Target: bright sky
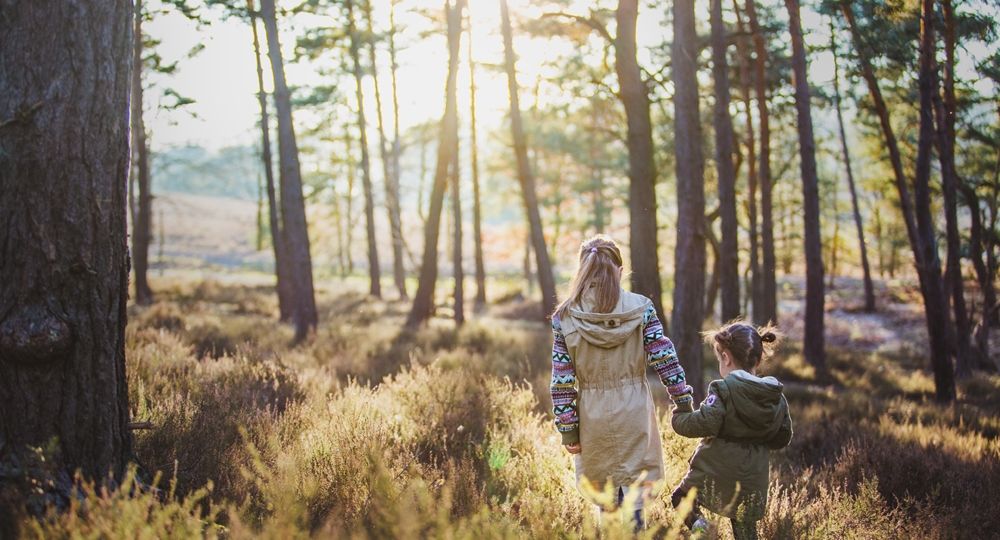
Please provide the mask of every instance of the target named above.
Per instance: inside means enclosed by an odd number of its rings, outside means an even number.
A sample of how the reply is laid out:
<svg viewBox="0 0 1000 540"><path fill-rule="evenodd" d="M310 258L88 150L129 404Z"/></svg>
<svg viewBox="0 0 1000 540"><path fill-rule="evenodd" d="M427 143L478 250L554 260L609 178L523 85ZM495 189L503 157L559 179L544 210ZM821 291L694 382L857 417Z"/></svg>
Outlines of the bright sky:
<svg viewBox="0 0 1000 540"><path fill-rule="evenodd" d="M156 17L145 29L161 42L159 50L167 61L176 60L200 43L205 49L193 58L182 60L179 71L162 83L197 101L183 112L151 114L147 119L154 150L193 142L212 149L239 144L256 144L257 132L256 77L249 26L238 20L214 20L210 27L200 29L176 13ZM396 20L406 33L399 38L399 84L401 129L441 117L446 59L444 35L419 37L431 24L415 11L419 9L440 13L442 0L402 0L397 7ZM495 0L470 0L474 32L474 55L478 63L499 64L502 59L502 44L499 32L499 3ZM515 35L520 84L527 90L546 72L545 64L567 52L568 44L558 40L534 40ZM479 118L483 133L502 122L507 106L506 80L495 70L477 69ZM659 44L670 30L664 26L664 9L639 11L640 62L655 72L647 48ZM808 41L820 47L828 43L828 22L807 9L803 14ZM281 38L286 60L291 57L296 38L310 22L301 17L281 20ZM306 64L287 63L285 72L292 87L323 82L312 66ZM811 81L813 85L827 84L833 75L829 53L816 53L811 59ZM509 0L515 17L537 17L541 12L527 0ZM376 2L375 23L384 31L388 23L388 0ZM380 82L388 95L388 53L380 48ZM467 99L464 90L468 86L464 39L459 84L461 100ZM700 30L707 31L707 1L696 4ZM573 0L567 11L586 14L586 0ZM374 97L370 79L366 79L366 108L374 110ZM531 105L529 92L522 91L523 108ZM986 50L971 50L973 57L984 58ZM270 85L269 66L265 60L266 84ZM963 70L971 73L971 61ZM353 88L343 88L344 93L351 94Z"/></svg>

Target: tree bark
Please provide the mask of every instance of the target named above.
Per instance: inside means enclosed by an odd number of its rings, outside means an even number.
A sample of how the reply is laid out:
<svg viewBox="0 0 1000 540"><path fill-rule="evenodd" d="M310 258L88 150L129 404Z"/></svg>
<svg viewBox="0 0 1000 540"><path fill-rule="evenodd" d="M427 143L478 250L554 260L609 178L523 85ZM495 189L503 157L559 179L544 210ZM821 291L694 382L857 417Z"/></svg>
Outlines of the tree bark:
<svg viewBox="0 0 1000 540"><path fill-rule="evenodd" d="M746 5L747 14L753 36L755 55L754 72L760 130L758 181L761 192L761 248L762 256L759 292L761 298L755 299L753 320L759 324L777 321L776 257L775 252L772 193L773 187L770 159L770 121L767 92L767 51L764 32L759 23L756 11L755 0L747 0Z"/></svg>
<svg viewBox="0 0 1000 540"><path fill-rule="evenodd" d="M851 198L853 214L859 244L863 274L865 297L865 312L870 313L875 312L876 308L874 289L868 257L863 225L861 217L849 148L847 141L842 111L842 102L839 83L839 68L838 53L836 41L836 32L831 21L831 49L833 56L834 77L833 81L835 106L846 174Z"/></svg>
<svg viewBox="0 0 1000 540"><path fill-rule="evenodd" d="M380 275L380 268L375 230L374 204L368 143L363 91L362 87L363 75L360 59L360 45L354 18L354 0L346 0L345 4L347 9L350 41L350 53L353 64L353 72L357 105L357 121L359 132L361 156L362 184L365 201L365 210L369 276L370 283L369 294L377 298L381 298Z"/></svg>
<svg viewBox="0 0 1000 540"><path fill-rule="evenodd" d="M934 134L933 105L933 95L937 90L934 73L935 38L934 33L934 0L921 0L920 59L918 81L920 93L920 122L914 186L915 215L920 242L917 247L922 253L921 260L923 265L925 310L930 334L931 354L938 400L944 402L955 401L955 385L953 367L949 356L948 329L950 325L947 297L942 277L937 248L937 240L931 208L931 194L929 182Z"/></svg>
<svg viewBox="0 0 1000 540"><path fill-rule="evenodd" d="M693 0L676 0L673 5L673 28L674 38L671 55L671 66L675 89L674 96L676 173L678 214L676 227L675 274L671 334L689 382L695 390L698 400L704 393L702 367L702 346L700 333L702 329L706 263L704 221L705 210L704 193L704 167L697 74L698 41Z"/></svg>
<svg viewBox="0 0 1000 540"><path fill-rule="evenodd" d="M733 125L729 110L730 98L729 68L727 58L727 32L723 21L722 0L711 0L711 30L714 86L715 90L714 124L715 132L715 145L719 206L721 222L721 237L717 253L718 258L719 284L721 291L721 320L726 321L737 318L740 313L739 267L738 252L738 226L736 208L736 172L733 162L734 144Z"/></svg>
<svg viewBox="0 0 1000 540"><path fill-rule="evenodd" d="M657 173L655 166L648 88L642 79L637 57L636 31L638 12L638 0L619 0L616 12L617 31L614 41L615 53L615 68L619 84L619 95L625 110L627 122L627 142L629 162L629 190L631 283L633 291L651 298L665 329L667 322L662 305L662 288L659 274L655 186Z"/></svg>
<svg viewBox="0 0 1000 540"><path fill-rule="evenodd" d="M279 216L279 205L275 191L270 134L270 120L268 110L268 98L264 88L263 71L257 25L257 16L253 0L248 0L247 4L253 38L258 89L258 102L260 110L261 144L261 155L265 178L268 203L268 219L275 264L276 290L279 302L279 317L281 321L291 321L293 312L291 282L288 264L288 256L285 252L282 232Z"/></svg>
<svg viewBox="0 0 1000 540"><path fill-rule="evenodd" d="M527 147L521 117L512 38L512 32L507 0L500 0L501 10L501 19L504 47L505 70L507 75L510 111L510 123L519 179L525 211L528 221L532 247L535 254L538 280L542 295L542 317L547 319L553 312L556 305L556 294L553 273L543 232L536 191L534 175L527 154Z"/></svg>
<svg viewBox="0 0 1000 540"><path fill-rule="evenodd" d="M314 293L310 247L297 146L292 115L290 93L286 83L276 17L274 0L261 0L262 16L266 35L274 85L274 94L277 119L280 172L280 194L283 243L288 257L292 296L293 320L296 328L295 341L303 340L317 325L317 313Z"/></svg>
<svg viewBox="0 0 1000 540"><path fill-rule="evenodd" d="M762 294L761 289L763 282L761 275L757 207L757 200L758 178L756 145L751 100L750 73L750 46L745 43L740 46L739 57L739 74L745 113L748 153L747 157L748 173L747 207L748 217L749 247L750 253L749 260L750 284L746 292L746 296L753 300L753 314L751 318L755 321L759 321ZM739 0L733 0L734 9L737 17L737 32L742 35L745 31L741 12L739 6Z"/></svg>
<svg viewBox="0 0 1000 540"><path fill-rule="evenodd" d="M793 67L802 182L805 260L806 264L806 290L805 327L803 350L805 358L821 376L825 376L824 329L825 300L818 176L815 153L815 144L811 114L810 91L807 75L807 63L805 47L803 39L798 0L784 0L789 16L789 26L791 37Z"/></svg>
<svg viewBox="0 0 1000 540"><path fill-rule="evenodd" d="M412 307L406 322L407 327L414 328L420 325L432 316L434 309L434 294L438 271L438 243L444 195L447 184L450 165L457 138L457 75L461 34L461 12L464 7L464 0L456 0L453 6L451 0L445 0L445 11L447 25L448 47L448 66L445 93L445 108L441 124L434 181L430 198L430 205L424 230L424 249L417 290L415 294Z"/></svg>
<svg viewBox="0 0 1000 540"><path fill-rule="evenodd" d="M153 293L148 282L148 270L149 248L151 241L152 202L148 144L143 117L143 89L142 84L143 58L143 44L142 29L143 15L142 0L136 0L134 8L132 87L131 121L132 139L135 144L137 203L133 224L131 261L135 277L136 304L147 305L153 302Z"/></svg>
<svg viewBox="0 0 1000 540"><path fill-rule="evenodd" d="M475 69L475 63L473 59L472 34L471 18L468 12L466 14L468 34L467 38L469 74L470 80L469 86L470 98L470 137L471 167L473 194L473 232L476 287L476 294L474 302L474 310L479 313L486 308L486 294L484 258L483 253L481 224L482 218L477 136L477 119Z"/></svg>
<svg viewBox="0 0 1000 540"><path fill-rule="evenodd" d="M368 28L368 50L375 95L380 157L383 167L383 177L386 196L386 207L390 225L393 257L393 277L400 299L408 299L405 282L405 275L399 201L399 191L396 182L397 176L393 169L393 158L390 154L383 117L382 101L377 69L374 28L372 17L371 0L366 0L364 4L364 14Z"/></svg>
<svg viewBox="0 0 1000 540"><path fill-rule="evenodd" d="M956 106L954 83L954 59L955 53L954 16L951 0L942 0L945 54L943 89L944 98L939 94L935 82L934 101L937 117L937 127L936 140L941 171L942 187L947 238L946 265L947 286L950 290L955 323L956 349L955 375L961 379L971 376L973 366L978 364L971 342L971 324L965 301L961 260L961 243L957 213L959 181L955 163L955 128Z"/></svg>
<svg viewBox="0 0 1000 540"><path fill-rule="evenodd" d="M129 153L129 102L133 38L132 2L122 1L93 2L66 0L62 2L4 2L0 54L0 192L0 294L0 456L3 464L55 440L57 468L99 480L121 476L132 451L124 352L129 267L126 224Z"/></svg>

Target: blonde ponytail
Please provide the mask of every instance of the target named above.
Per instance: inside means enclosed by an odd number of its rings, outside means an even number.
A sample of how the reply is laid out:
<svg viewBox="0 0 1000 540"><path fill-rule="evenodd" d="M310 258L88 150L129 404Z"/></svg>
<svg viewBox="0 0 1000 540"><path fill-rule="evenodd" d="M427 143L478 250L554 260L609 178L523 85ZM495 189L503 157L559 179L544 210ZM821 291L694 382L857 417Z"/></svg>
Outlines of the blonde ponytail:
<svg viewBox="0 0 1000 540"><path fill-rule="evenodd" d="M569 292L562 303L556 309L552 317L563 318L570 307L579 303L587 290L593 288L595 293L595 311L604 313L611 312L619 302L621 273L623 263L620 250L616 243L607 236L597 235L583 242L580 247L578 268L571 282Z"/></svg>

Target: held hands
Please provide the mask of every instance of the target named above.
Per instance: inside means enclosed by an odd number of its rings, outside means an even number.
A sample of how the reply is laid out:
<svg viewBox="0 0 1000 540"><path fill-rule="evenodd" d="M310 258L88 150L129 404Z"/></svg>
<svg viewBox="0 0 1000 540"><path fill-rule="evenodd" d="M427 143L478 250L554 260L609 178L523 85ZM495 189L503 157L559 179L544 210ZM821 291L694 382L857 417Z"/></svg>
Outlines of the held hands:
<svg viewBox="0 0 1000 540"><path fill-rule="evenodd" d="M573 444L563 445L568 453L572 454L579 454L581 451L581 443L575 443Z"/></svg>

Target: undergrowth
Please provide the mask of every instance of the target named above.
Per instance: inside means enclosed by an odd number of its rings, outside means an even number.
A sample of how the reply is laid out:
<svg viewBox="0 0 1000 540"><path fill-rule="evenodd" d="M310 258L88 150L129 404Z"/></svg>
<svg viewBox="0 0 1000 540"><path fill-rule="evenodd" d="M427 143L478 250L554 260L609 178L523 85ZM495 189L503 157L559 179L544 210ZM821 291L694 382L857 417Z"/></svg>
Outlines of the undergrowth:
<svg viewBox="0 0 1000 540"><path fill-rule="evenodd" d="M599 518L576 489L571 460L560 445L547 412L548 332L540 323L482 318L455 330L450 322L438 320L418 332L401 330L406 307L346 293L320 298L324 324L308 342L292 347L290 330L272 320L274 307L267 290L208 283L162 290L157 305L133 310L127 337L128 379L133 418L153 427L135 433L136 468L113 491L80 482L68 508L50 509L43 517L22 517L19 534L27 538L177 538L181 537L346 538L510 538L631 537L626 520L614 513ZM773 454L771 497L759 530L763 538L984 538L1000 530L1000 515L992 508L1000 497L1000 420L997 415L1000 376L981 374L961 387L961 401L945 408L932 402L930 376L912 360L878 353L834 352L830 362L834 385L819 386L793 349L767 369L785 379L796 431L791 446ZM647 538L685 537L681 516L669 504L669 488L681 478L697 441L679 438L669 428L669 413L660 407L666 477L664 489L647 506ZM731 537L726 520L716 519L708 537Z"/></svg>

